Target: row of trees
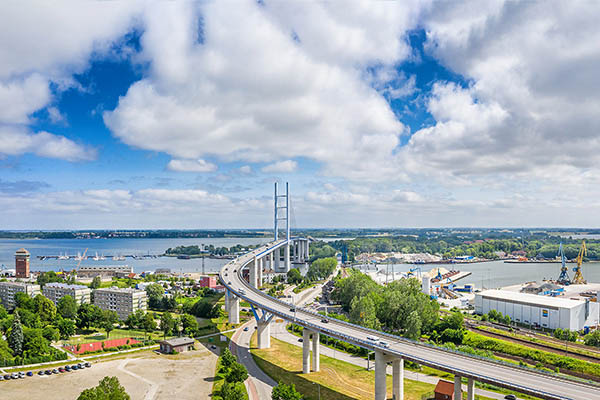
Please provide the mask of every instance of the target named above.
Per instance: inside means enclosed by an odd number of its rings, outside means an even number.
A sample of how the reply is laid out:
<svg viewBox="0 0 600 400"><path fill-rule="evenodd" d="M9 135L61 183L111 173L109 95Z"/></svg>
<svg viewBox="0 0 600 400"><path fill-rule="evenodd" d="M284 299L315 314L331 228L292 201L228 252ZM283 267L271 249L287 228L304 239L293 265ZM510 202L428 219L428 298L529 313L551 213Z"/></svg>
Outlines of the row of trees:
<svg viewBox="0 0 600 400"><path fill-rule="evenodd" d="M226 347L220 358L220 368L219 373L224 377L225 381L220 390L219 394L222 400L240 400L246 398L244 391L241 386L241 383L245 381L248 377L248 372L244 365L238 363L232 353Z"/></svg>
<svg viewBox="0 0 600 400"><path fill-rule="evenodd" d="M419 338L422 333L430 332L434 327L438 319L439 304L421 292L421 284L415 279L405 279L392 282L386 286L379 285L369 276L355 270L348 278L336 278L335 288L332 294L332 299L338 301L342 306L344 310L349 312L350 321L357 324L373 329L381 329L413 339Z"/></svg>

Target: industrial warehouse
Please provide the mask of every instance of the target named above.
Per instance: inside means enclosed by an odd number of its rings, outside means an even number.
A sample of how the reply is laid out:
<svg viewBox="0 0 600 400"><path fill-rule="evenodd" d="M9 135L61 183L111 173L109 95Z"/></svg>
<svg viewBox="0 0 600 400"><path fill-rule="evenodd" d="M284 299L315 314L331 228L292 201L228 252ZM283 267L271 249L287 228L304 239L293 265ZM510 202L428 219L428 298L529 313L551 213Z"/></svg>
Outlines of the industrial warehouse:
<svg viewBox="0 0 600 400"><path fill-rule="evenodd" d="M475 313L480 314L487 314L492 309L510 317L514 322L528 324L534 327L554 329L560 328L578 331L588 327L598 325L600 314L600 303L588 300L577 300L516 292L508 290L487 290L475 294Z"/></svg>

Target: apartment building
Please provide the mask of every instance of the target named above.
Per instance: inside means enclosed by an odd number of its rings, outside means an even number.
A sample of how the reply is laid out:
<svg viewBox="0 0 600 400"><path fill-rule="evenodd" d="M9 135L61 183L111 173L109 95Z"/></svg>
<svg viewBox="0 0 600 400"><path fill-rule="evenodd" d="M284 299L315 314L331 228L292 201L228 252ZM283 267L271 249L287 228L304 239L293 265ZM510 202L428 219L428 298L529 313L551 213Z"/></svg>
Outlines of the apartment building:
<svg viewBox="0 0 600 400"><path fill-rule="evenodd" d="M104 310L108 310L115 311L119 317L120 320L126 320L129 315L140 309L144 311L147 309L147 301L146 292L142 290L138 290L131 288L120 288L112 287L110 288L95 289L94 294L94 305L95 305Z"/></svg>
<svg viewBox="0 0 600 400"><path fill-rule="evenodd" d="M33 297L40 293L40 286L36 284L32 284L20 282L0 282L0 301L7 310L11 310L15 308L15 297L17 293L21 292Z"/></svg>
<svg viewBox="0 0 600 400"><path fill-rule="evenodd" d="M45 285L42 290L44 296L51 300L56 304L63 297L67 295L71 296L77 303L79 305L83 303L90 303L91 299L91 290L87 286L52 282Z"/></svg>

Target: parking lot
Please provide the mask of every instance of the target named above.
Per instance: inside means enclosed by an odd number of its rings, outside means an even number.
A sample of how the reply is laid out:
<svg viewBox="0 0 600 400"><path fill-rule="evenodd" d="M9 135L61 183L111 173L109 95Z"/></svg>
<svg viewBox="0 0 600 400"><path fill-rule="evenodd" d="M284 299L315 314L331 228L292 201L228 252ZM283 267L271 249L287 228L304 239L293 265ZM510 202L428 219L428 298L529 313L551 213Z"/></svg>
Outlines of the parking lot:
<svg viewBox="0 0 600 400"><path fill-rule="evenodd" d="M209 398L212 388L212 380L217 359L216 355L202 347L203 349L176 355L160 355L150 351L137 353L106 361L92 362L91 368L44 376L37 376L37 370L33 370L35 376L0 382L0 397L15 400L43 399L48 400L59 400L76 399L82 390L96 385L104 376L116 376L133 400L170 399L190 399Z"/></svg>

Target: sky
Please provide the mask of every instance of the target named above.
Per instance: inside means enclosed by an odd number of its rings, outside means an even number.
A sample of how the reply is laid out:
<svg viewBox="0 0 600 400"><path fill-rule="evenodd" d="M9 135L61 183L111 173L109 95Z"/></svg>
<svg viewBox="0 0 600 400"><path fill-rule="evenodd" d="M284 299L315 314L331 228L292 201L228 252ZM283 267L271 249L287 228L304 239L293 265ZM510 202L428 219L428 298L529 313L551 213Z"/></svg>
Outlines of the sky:
<svg viewBox="0 0 600 400"><path fill-rule="evenodd" d="M0 229L155 229L262 228L272 226L273 182L289 182L293 227L312 228L339 227L598 227L600 220L600 6L597 2L465 1L208 1L40 2L26 10L16 2L0 3Z"/></svg>

